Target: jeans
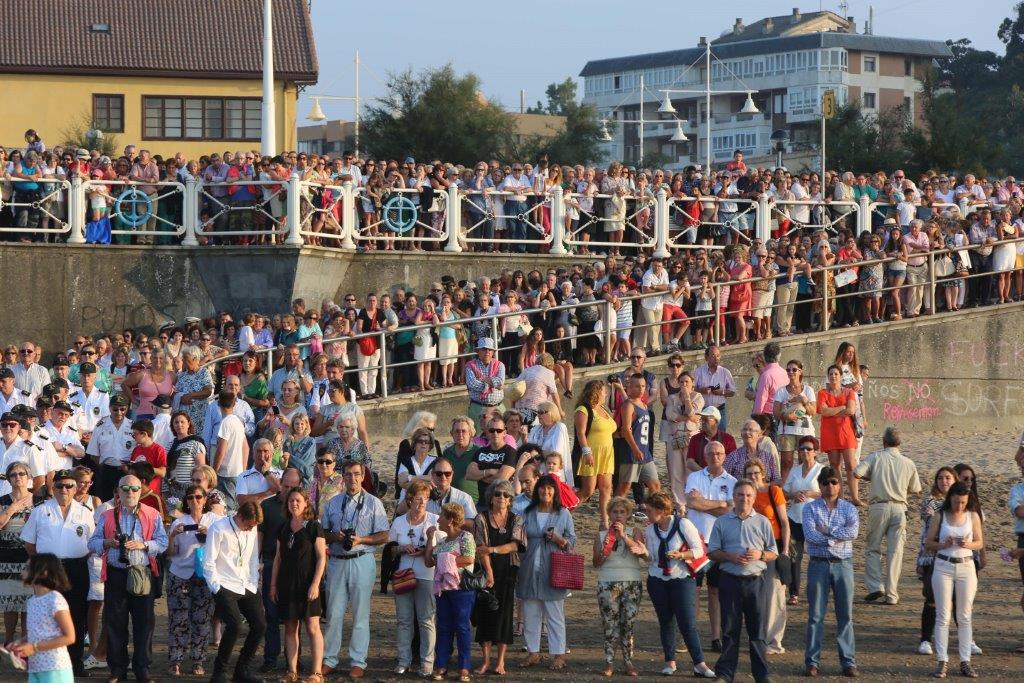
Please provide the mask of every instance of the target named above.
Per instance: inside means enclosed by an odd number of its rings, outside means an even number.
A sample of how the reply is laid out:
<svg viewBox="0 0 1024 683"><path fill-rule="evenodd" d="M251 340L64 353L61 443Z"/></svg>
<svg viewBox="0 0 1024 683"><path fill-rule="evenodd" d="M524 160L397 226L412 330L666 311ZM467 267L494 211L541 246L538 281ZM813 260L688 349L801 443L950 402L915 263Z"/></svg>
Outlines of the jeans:
<svg viewBox="0 0 1024 683"><path fill-rule="evenodd" d="M106 628L108 661L111 678L126 679L129 661L128 652L128 624L131 619L133 652L131 662L133 673L137 680L148 674L151 661L150 649L154 622L154 600L151 594L147 596L134 596L129 594L127 588L127 570L108 566L103 613L103 622Z"/></svg>
<svg viewBox="0 0 1024 683"><path fill-rule="evenodd" d="M738 662L741 626L746 622L752 673L755 683L761 683L768 678L768 664L765 644L761 636L762 608L765 592L765 575L754 577L741 577L722 571L719 580L719 600L723 641L722 652L714 668L716 676L732 683L735 675Z"/></svg>
<svg viewBox="0 0 1024 683"><path fill-rule="evenodd" d="M508 239L519 240L525 240L527 235L526 219L519 216L525 216L528 210L528 206L525 202L514 200L505 200L504 207L508 229ZM526 253L526 244L511 244L509 250L510 252Z"/></svg>
<svg viewBox="0 0 1024 683"><path fill-rule="evenodd" d="M809 562L807 577L808 620L805 653L805 665L818 667L820 660L824 627L824 619L830 589L833 595L836 619L838 657L843 668L855 666L855 645L854 626L852 620L854 581L852 559L845 559L838 563L812 557Z"/></svg>
<svg viewBox="0 0 1024 683"><path fill-rule="evenodd" d="M223 622L223 633L214 664L214 674L225 673L241 629L243 617L249 626L249 630L238 656L235 669L235 675L246 673L249 664L254 657L265 632L266 626L265 617L261 601L255 592L248 592L243 595L221 588L215 595L216 615Z"/></svg>
<svg viewBox="0 0 1024 683"><path fill-rule="evenodd" d="M270 597L272 564L273 560L263 562L263 578L261 590L266 626L266 632L264 636L264 663L271 664L275 663L282 650L280 627L277 604Z"/></svg>
<svg viewBox="0 0 1024 683"><path fill-rule="evenodd" d="M237 478L233 477L228 477L218 476L218 480L216 489L223 494L225 507L230 511L236 510L238 506L236 495L236 484Z"/></svg>
<svg viewBox="0 0 1024 683"><path fill-rule="evenodd" d="M696 582L691 578L677 578L666 580L648 576L647 581L647 589L658 618L661 641L665 662L675 661L675 651L677 642L676 629L681 633L695 667L705 661L696 622Z"/></svg>
<svg viewBox="0 0 1024 683"><path fill-rule="evenodd" d="M396 645L398 666L409 668L413 660L412 647L415 633L419 632L419 650L420 670L431 671L435 645L435 621L436 603L433 593L433 582L429 579L417 579L415 590L399 595L394 595L397 626L396 631Z"/></svg>
<svg viewBox="0 0 1024 683"><path fill-rule="evenodd" d="M476 596L475 591L465 590L445 590L436 599L436 637L434 665L438 669L447 669L451 654L453 638L457 641L458 648L458 666L460 670L470 668L472 643L470 620Z"/></svg>
<svg viewBox="0 0 1024 683"><path fill-rule="evenodd" d="M805 539L803 531L803 525L790 518L789 522L791 537L789 552L792 563L792 581L789 586L789 596L799 596L802 565L804 553L804 545Z"/></svg>

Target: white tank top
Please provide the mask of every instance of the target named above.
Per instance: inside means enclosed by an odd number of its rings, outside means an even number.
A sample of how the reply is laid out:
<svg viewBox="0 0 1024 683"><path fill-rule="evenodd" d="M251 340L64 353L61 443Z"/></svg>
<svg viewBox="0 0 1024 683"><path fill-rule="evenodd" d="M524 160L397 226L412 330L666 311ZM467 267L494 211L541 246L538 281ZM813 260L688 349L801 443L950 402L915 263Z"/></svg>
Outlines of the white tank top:
<svg viewBox="0 0 1024 683"><path fill-rule="evenodd" d="M939 537L940 541L944 541L948 538L962 538L968 542L973 541L973 517L969 511L965 513L965 520L963 524L955 526L948 521L946 513L942 513L942 520L939 532ZM939 553L951 558L964 557L971 557L973 553L970 549L953 546L955 547L941 549Z"/></svg>

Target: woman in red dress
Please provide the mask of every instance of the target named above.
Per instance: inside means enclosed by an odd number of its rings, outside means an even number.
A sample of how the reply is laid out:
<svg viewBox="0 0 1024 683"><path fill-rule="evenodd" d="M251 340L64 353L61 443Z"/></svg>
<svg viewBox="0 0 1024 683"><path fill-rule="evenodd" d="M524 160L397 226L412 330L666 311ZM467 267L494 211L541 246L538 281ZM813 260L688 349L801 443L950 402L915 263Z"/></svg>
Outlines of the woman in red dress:
<svg viewBox="0 0 1024 683"><path fill-rule="evenodd" d="M740 344L747 342L747 334L745 322L745 317L751 314L752 287L750 282L731 285L727 310L729 315L733 315L736 332L735 343ZM753 273L752 268L748 261L748 253L746 247L736 246L733 252L733 263L729 271L732 281L751 279Z"/></svg>
<svg viewBox="0 0 1024 683"><path fill-rule="evenodd" d="M853 426L857 403L856 393L851 388L842 386L842 372L838 366L832 364L827 371L827 385L818 392L817 411L821 417L820 426L820 442L822 451L827 452L830 464L838 473L841 463L846 476L850 502L856 505L861 505L856 480L851 476L856 464L857 439Z"/></svg>

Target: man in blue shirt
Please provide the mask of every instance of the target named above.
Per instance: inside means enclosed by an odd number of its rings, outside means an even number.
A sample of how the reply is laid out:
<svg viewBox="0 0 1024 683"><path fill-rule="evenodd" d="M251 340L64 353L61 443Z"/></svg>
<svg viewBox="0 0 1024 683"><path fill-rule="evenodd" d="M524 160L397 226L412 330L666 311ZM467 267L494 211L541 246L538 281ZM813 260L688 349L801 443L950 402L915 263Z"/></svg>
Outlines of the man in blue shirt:
<svg viewBox="0 0 1024 683"><path fill-rule="evenodd" d="M855 660L855 642L852 618L854 583L852 559L853 543L859 532L859 513L854 505L840 497L841 479L839 472L827 465L820 472L817 479L821 492L821 497L806 504L803 509L802 521L809 563L807 578L808 616L805 653L806 676L817 677L823 636L823 624L829 590L833 593L836 617L838 653L844 676L856 678L859 674Z"/></svg>

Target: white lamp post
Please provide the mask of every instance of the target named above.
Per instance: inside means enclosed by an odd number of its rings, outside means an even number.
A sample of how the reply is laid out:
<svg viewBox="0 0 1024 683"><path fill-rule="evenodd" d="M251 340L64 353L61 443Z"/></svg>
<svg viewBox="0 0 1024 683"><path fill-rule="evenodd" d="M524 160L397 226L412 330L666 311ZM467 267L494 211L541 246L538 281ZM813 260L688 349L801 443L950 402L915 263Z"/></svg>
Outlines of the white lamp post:
<svg viewBox="0 0 1024 683"><path fill-rule="evenodd" d="M272 22L272 0L263 0L263 84L261 122L261 155L266 156L272 156L277 153L274 90L274 68Z"/></svg>

